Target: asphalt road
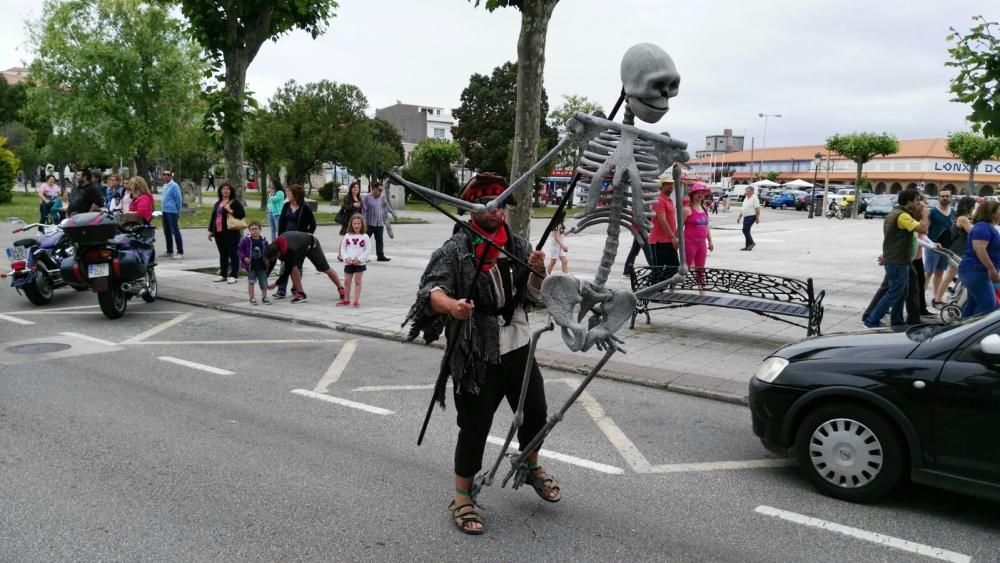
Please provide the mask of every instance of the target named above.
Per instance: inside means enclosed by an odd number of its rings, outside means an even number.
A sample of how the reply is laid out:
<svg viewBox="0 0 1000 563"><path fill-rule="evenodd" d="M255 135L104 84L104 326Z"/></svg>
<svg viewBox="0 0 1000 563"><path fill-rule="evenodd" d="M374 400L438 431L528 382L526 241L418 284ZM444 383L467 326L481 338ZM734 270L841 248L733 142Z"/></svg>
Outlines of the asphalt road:
<svg viewBox="0 0 1000 563"><path fill-rule="evenodd" d="M0 561L128 560L218 561L223 560L584 560L827 561L1000 560L1000 522L996 503L910 486L877 505L852 505L818 495L791 467L767 453L752 434L744 407L597 379L545 443L542 462L562 483L563 499L558 505L542 502L531 489L487 488L481 496L488 532L479 538L459 534L448 519L455 426L453 409L434 413L424 446L414 445L442 351L163 302L131 302L126 317L112 322L99 313L93 293L60 290L52 306L36 308L8 287L0 287ZM581 378L550 370L544 373L551 412L565 401ZM491 434L504 436L511 416L502 406ZM490 444L485 461L490 464L500 449Z"/></svg>

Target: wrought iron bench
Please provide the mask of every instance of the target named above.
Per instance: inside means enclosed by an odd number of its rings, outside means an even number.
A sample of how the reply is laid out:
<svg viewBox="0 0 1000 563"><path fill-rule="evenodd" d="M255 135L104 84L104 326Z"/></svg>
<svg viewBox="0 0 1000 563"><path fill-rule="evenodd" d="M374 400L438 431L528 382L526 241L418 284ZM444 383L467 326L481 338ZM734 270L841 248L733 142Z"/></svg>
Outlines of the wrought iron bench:
<svg viewBox="0 0 1000 563"><path fill-rule="evenodd" d="M779 321L806 328L807 336L820 335L824 309L822 303L826 291L815 292L812 278L802 280L742 271L706 268L701 270L691 270L682 282L664 290L652 297L638 300L632 316L630 328L634 328L636 317L640 314L646 315L646 323L650 323L650 311L655 310L703 305L745 310ZM630 281L633 293L651 286L658 273L656 267L638 267L630 270ZM780 317L805 319L805 324ZM700 286L696 275L703 280Z"/></svg>

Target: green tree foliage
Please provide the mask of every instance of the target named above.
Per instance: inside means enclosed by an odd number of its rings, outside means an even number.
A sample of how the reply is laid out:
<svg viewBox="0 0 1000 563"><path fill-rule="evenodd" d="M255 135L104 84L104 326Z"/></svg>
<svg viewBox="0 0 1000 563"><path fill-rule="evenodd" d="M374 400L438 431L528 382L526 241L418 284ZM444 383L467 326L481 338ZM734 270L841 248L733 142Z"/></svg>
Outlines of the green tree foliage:
<svg viewBox="0 0 1000 563"><path fill-rule="evenodd" d="M17 158L11 150L6 147L6 140L0 136L0 204L6 204L11 202L13 198L13 189L15 185L17 172L20 167Z"/></svg>
<svg viewBox="0 0 1000 563"><path fill-rule="evenodd" d="M30 76L37 86L29 91L29 105L35 114L48 117L54 127L71 135L83 136L96 150L97 165L135 158L139 174L148 175L148 160L153 151L168 146L179 126L191 121L199 89L198 81L203 67L198 58L198 48L182 33L180 21L170 17L168 8L135 0L45 0L42 20L29 26L35 57L30 68Z"/></svg>
<svg viewBox="0 0 1000 563"><path fill-rule="evenodd" d="M322 34L337 5L334 0L243 0L235 2L230 0L179 0L181 10L189 22L189 30L205 51L212 68L205 78L214 78L219 83L205 94L208 106L204 125L207 131L220 133L228 170L235 171L228 178L241 194L245 181L243 167L243 132L248 99L246 95L246 72L264 42L277 39L284 34L297 29L305 31L315 38ZM172 3L177 0L160 0Z"/></svg>
<svg viewBox="0 0 1000 563"><path fill-rule="evenodd" d="M949 134L946 149L969 167L969 179L965 195L974 195L974 175L976 167L984 161L1000 155L1000 139L988 139L980 135L968 132L959 132Z"/></svg>
<svg viewBox="0 0 1000 563"><path fill-rule="evenodd" d="M0 80L0 125L21 120L21 113L26 104L27 98L27 87L24 82L13 85L8 85L6 80Z"/></svg>
<svg viewBox="0 0 1000 563"><path fill-rule="evenodd" d="M577 113L593 114L599 112L603 114L603 109L601 105L590 100L585 96L563 95L563 103L552 110L548 115L549 125L557 130L559 134L565 134L565 123ZM574 143L559 155L553 165L555 167L572 167L579 159L585 146L578 143Z"/></svg>
<svg viewBox="0 0 1000 563"><path fill-rule="evenodd" d="M895 136L887 133L880 134L865 132L844 135L836 134L827 139L825 148L855 162L857 167L854 195L855 199L852 206L852 216L857 216L860 200L860 188L858 187L861 182L863 165L876 156L893 154L899 151L899 143Z"/></svg>
<svg viewBox="0 0 1000 563"><path fill-rule="evenodd" d="M504 7L514 7L521 13L521 26L517 44L518 61L516 84L514 135L514 147L510 174L512 179L519 177L529 170L537 160L540 145L546 144L550 146L555 143L554 132L546 132L547 125L545 121L548 111L543 85L546 40L549 21L558 0L486 0L486 9L492 11ZM510 223L514 231L525 236L530 235L530 210L528 205L514 206L508 214ZM528 201L534 190L534 182L527 182L517 191L520 201ZM551 142L541 143L547 136L551 136ZM477 7L481 0L474 0Z"/></svg>
<svg viewBox="0 0 1000 563"><path fill-rule="evenodd" d="M480 171L502 174L509 169L511 143L514 134L517 64L509 62L493 69L491 76L475 74L470 78L469 86L463 90L460 107L452 113L458 122L452 132L471 168ZM546 124L542 136L550 146L556 142L558 134L554 128ZM548 114L548 101L543 89L541 108L543 113Z"/></svg>
<svg viewBox="0 0 1000 563"><path fill-rule="evenodd" d="M451 169L452 164L460 160L462 156L461 150L457 144L451 141L431 138L427 138L420 141L411 155L410 167L415 167L419 176L431 176L434 180L433 185L435 190L442 191L442 180Z"/></svg>
<svg viewBox="0 0 1000 563"><path fill-rule="evenodd" d="M365 118L349 130L349 140L340 159L340 164L344 165L355 175L366 175L370 181L374 179L383 180L386 172L394 167L402 165L404 160L404 151L400 135L390 123L378 118Z"/></svg>
<svg viewBox="0 0 1000 563"><path fill-rule="evenodd" d="M274 156L286 165L288 183L305 183L310 173L322 163L341 161L351 141L351 133L359 123L366 119L367 100L358 87L348 84L324 81L302 85L289 81L275 93L268 103L272 117L269 129L275 152Z"/></svg>
<svg viewBox="0 0 1000 563"><path fill-rule="evenodd" d="M973 17L974 24L965 35L952 28L947 40L955 43L948 51L952 60L944 64L957 69L958 73L952 81L951 90L956 96L953 101L969 104L972 111L967 117L974 131L983 133L987 137L1000 137L1000 51L1000 38L995 33L995 28L1000 26L997 22L989 22L982 16Z"/></svg>

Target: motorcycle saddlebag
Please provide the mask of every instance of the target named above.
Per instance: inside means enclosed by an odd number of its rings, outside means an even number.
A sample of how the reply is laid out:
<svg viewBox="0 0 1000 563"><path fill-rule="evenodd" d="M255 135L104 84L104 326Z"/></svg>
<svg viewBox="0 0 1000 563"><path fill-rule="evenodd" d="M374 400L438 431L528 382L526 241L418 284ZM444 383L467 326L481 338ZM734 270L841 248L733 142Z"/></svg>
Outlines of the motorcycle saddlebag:
<svg viewBox="0 0 1000 563"><path fill-rule="evenodd" d="M144 263L138 250L131 250L129 251L123 251L118 253L118 272L116 275L123 281L134 281L144 277L145 273Z"/></svg>
<svg viewBox="0 0 1000 563"><path fill-rule="evenodd" d="M62 227L65 237L76 244L99 244L113 238L118 233L118 226L114 219L100 212L92 212L74 215L63 222Z"/></svg>

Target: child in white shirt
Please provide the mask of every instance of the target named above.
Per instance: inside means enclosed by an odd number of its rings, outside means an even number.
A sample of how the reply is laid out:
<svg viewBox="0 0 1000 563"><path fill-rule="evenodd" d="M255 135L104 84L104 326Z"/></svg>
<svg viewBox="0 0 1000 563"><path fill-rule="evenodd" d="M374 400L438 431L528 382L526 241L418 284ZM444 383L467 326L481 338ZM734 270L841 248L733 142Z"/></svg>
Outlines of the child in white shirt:
<svg viewBox="0 0 1000 563"><path fill-rule="evenodd" d="M356 308L360 307L360 299L363 275L366 270L370 247L370 241L364 219L361 214L353 214L349 220L347 231L342 240L340 254L345 264L345 280L344 284L346 291L344 299L336 304L339 306L346 306L351 304L352 285L354 289L354 297L353 306Z"/></svg>

